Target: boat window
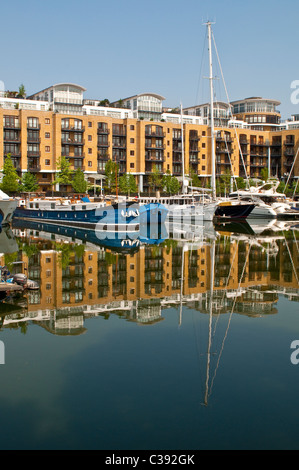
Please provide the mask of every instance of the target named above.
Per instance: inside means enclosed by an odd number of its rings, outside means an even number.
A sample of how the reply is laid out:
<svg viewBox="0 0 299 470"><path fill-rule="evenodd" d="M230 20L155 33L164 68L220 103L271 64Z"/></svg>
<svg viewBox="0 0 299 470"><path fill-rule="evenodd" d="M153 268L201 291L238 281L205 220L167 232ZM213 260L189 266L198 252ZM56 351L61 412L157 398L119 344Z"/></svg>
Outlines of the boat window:
<svg viewBox="0 0 299 470"><path fill-rule="evenodd" d="M35 208L39 208L39 204L37 202L35 205Z"/></svg>
<svg viewBox="0 0 299 470"><path fill-rule="evenodd" d="M82 208L82 210L86 210L86 205L83 205Z"/></svg>
<svg viewBox="0 0 299 470"><path fill-rule="evenodd" d="M75 210L75 206L71 206L71 209L74 210Z"/></svg>
<svg viewBox="0 0 299 470"><path fill-rule="evenodd" d="M33 203L30 203L30 208L33 208Z"/></svg>
<svg viewBox="0 0 299 470"><path fill-rule="evenodd" d="M51 209L55 209L55 203L51 203Z"/></svg>

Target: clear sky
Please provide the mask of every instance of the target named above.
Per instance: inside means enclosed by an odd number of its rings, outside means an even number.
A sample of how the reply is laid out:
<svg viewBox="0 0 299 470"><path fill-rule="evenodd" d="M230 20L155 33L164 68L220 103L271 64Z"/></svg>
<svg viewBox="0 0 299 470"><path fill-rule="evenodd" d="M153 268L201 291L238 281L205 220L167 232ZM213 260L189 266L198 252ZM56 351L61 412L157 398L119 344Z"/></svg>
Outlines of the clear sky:
<svg viewBox="0 0 299 470"><path fill-rule="evenodd" d="M214 21L213 31L230 101L252 96L260 96L281 101L280 109L283 119L299 112L299 106L291 102L291 82L299 79L298 44L299 0L149 0L52 0L47 2L39 0L15 1L2 3L0 30L1 46L0 81L4 82L5 89L16 90L22 82L28 95L56 83L71 82L86 87L85 98L116 100L145 92L155 92L165 97L164 105L171 107L182 105L186 107L208 101L208 81L202 77L208 75L206 28L203 23L208 20ZM221 80L215 80L216 99L227 100ZM214 75L221 78L220 70L214 58Z"/></svg>

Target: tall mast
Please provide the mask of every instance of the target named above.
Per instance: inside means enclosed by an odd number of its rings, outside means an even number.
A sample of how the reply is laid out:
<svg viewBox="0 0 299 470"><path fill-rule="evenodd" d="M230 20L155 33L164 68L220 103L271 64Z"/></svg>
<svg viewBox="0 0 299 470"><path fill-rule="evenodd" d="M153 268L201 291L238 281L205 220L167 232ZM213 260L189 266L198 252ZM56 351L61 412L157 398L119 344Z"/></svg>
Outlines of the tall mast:
<svg viewBox="0 0 299 470"><path fill-rule="evenodd" d="M215 175L216 171L215 166L215 152L214 129L214 108L213 85L213 77L212 58L212 54L211 27L212 23L207 21L208 34L208 38L209 60L209 70L210 92L210 114L211 136L211 147L212 169L211 183L212 189L212 195L214 200L216 197L216 180Z"/></svg>
<svg viewBox="0 0 299 470"><path fill-rule="evenodd" d="M183 117L182 104L180 105L181 113L181 136L182 154L182 176L183 180L182 187L182 193L185 194L185 170L184 151L184 144L183 125Z"/></svg>

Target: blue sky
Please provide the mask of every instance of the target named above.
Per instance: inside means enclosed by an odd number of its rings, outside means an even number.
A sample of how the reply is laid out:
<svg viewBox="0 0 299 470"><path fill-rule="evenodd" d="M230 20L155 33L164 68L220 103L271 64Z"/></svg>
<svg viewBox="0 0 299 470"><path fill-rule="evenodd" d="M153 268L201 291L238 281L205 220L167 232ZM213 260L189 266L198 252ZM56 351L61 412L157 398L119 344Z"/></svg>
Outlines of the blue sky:
<svg viewBox="0 0 299 470"><path fill-rule="evenodd" d="M260 96L281 101L280 109L283 119L299 112L299 106L291 103L291 81L299 80L298 59L298 32L299 2L295 0L250 0L208 0L138 0L52 0L48 2L31 0L3 2L1 6L1 29L2 59L0 63L0 79L5 83L5 89L16 90L23 82L28 95L55 83L66 82L78 83L86 88L85 98L116 100L144 92L153 92L165 96L165 106L174 107L181 103L185 107L208 101L208 81L202 77L208 75L206 29L202 24L208 20L215 21L213 30L230 101L252 96ZM226 101L226 96L220 80L215 81L216 98ZM220 69L214 59L214 74L220 78Z"/></svg>

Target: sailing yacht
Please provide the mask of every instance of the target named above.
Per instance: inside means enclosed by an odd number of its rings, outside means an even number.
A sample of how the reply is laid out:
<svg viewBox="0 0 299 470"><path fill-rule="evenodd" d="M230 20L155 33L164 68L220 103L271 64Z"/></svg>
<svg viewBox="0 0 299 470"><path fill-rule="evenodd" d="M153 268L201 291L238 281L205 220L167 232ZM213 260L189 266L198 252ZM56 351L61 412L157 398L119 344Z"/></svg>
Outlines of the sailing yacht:
<svg viewBox="0 0 299 470"><path fill-rule="evenodd" d="M216 198L216 162L215 141L214 118L214 98L213 81L214 79L212 65L212 41L211 22L207 22L208 36L209 62L209 71L210 93L210 115L211 137L212 173L212 190L213 200L217 202L217 207L215 213L215 218L246 218L255 207L254 203L245 202L245 203L239 200L229 201L222 198Z"/></svg>

